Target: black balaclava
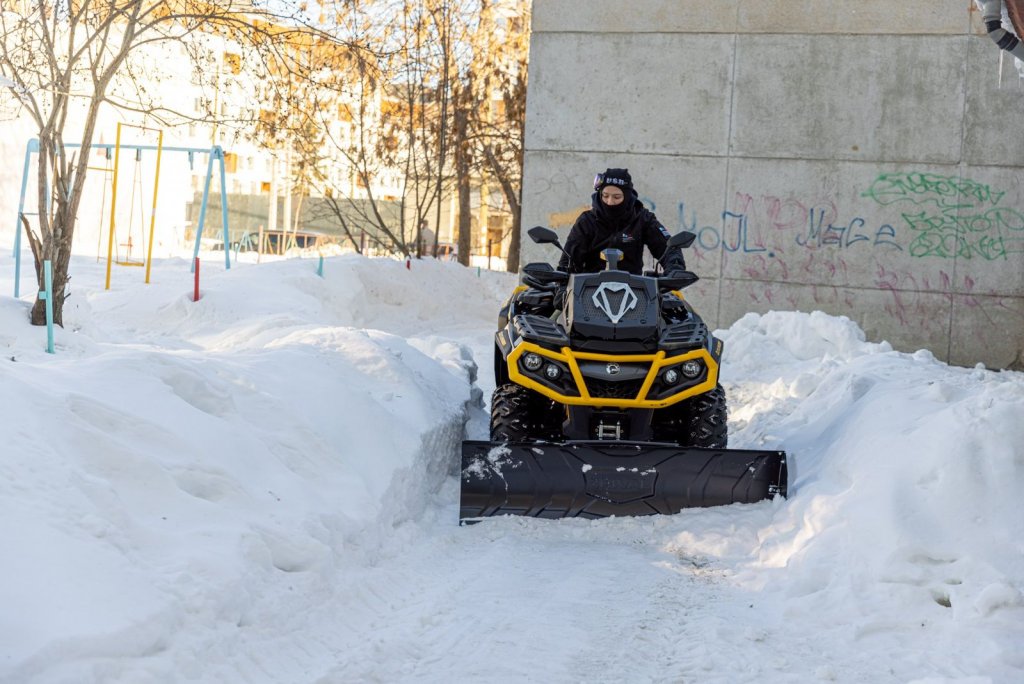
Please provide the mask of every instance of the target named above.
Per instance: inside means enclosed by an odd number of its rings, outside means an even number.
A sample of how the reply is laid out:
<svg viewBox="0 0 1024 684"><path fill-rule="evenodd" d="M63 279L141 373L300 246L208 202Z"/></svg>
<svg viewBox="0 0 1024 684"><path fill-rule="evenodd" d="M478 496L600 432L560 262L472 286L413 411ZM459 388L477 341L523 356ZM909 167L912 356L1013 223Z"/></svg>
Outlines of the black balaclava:
<svg viewBox="0 0 1024 684"><path fill-rule="evenodd" d="M626 168L608 168L605 172L597 175L594 185L595 191L593 206L599 217L618 222L632 214L634 203L637 195L633 187L631 176ZM617 187L623 191L624 199L620 204L613 206L606 205L600 198L601 191L608 185Z"/></svg>

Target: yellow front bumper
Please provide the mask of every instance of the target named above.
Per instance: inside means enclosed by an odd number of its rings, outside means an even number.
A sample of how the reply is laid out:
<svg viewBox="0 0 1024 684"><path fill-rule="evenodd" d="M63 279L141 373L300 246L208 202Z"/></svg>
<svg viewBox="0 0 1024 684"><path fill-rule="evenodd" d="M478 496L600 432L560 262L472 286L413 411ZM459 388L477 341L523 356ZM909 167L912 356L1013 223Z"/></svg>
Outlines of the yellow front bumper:
<svg viewBox="0 0 1024 684"><path fill-rule="evenodd" d="M703 348L668 357L664 351L648 354L619 355L573 351L568 347L564 347L558 352L546 349L532 342L520 341L507 357L509 379L562 404L602 407L656 409L667 407L688 398L714 389L718 381L718 364L708 351ZM592 397L579 367L578 361L599 361L611 363L650 363L647 373L639 392L633 399ZM545 358L563 363L568 367L576 386L579 396L566 395L523 373L519 368L518 359L527 352L534 352ZM660 371L667 366L675 365L691 359L701 359L707 368L706 379L701 383L681 388L679 392L659 399L647 399L648 395Z"/></svg>

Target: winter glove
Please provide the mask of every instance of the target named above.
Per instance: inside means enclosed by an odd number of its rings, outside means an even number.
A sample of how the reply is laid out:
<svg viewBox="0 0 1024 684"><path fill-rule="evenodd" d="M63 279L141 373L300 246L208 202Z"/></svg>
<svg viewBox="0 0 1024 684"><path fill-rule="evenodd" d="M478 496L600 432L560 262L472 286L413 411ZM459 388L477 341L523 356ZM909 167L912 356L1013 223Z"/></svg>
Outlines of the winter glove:
<svg viewBox="0 0 1024 684"><path fill-rule="evenodd" d="M676 277L673 273L677 271L686 271L686 266L683 256L679 250L674 250L662 256L661 265L668 276Z"/></svg>

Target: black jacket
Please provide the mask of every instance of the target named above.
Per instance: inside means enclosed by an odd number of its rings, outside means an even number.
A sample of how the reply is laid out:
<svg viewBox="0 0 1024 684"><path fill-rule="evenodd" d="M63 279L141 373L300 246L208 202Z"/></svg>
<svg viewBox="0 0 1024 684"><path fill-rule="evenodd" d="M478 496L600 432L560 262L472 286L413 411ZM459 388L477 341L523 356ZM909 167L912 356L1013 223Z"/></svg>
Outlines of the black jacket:
<svg viewBox="0 0 1024 684"><path fill-rule="evenodd" d="M617 212L601 203L596 192L592 196L592 209L585 211L578 217L567 238L564 246L568 256L562 255L558 268L571 273L582 272L597 272L605 269L606 265L599 254L606 248L615 248L623 251L623 256L618 268L640 275L643 270L643 249L645 245L654 257L660 261L666 272L673 270L685 270L685 263L681 251L677 249L666 255L666 244L670 234L651 211L647 210L633 193L628 193L621 210Z"/></svg>

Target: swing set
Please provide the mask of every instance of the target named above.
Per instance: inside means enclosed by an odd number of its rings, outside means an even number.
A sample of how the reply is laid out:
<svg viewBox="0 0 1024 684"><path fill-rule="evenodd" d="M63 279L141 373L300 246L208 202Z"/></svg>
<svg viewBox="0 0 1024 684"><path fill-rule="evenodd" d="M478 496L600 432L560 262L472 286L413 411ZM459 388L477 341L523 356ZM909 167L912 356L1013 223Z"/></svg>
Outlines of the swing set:
<svg viewBox="0 0 1024 684"><path fill-rule="evenodd" d="M129 266L145 266L145 283L150 283L151 261L162 152L187 152L190 171L194 166L195 154L208 154L208 160L198 224L190 270L194 271L204 229L214 162L219 162L223 235L223 244L229 245L229 230L225 160L225 153L219 145L206 148L163 146L163 130L118 123L115 144L92 144L93 148L105 151L107 166L87 168L104 172L103 204L101 208L101 223L105 212L106 183L109 178L111 190L110 226L108 236L107 263L105 289L110 289L112 263ZM144 227L141 166L143 151L156 151L156 168L153 187L152 207L147 248L144 261L132 257L135 244L133 239L135 196L138 190L140 230ZM119 245L126 248L126 256L122 258L119 250L115 258L117 185L120 169L120 149L135 150L135 166L129 210L129 222L127 240ZM21 246L22 230L21 216L36 215L24 211L32 156L39 153L39 139L30 139L26 148L14 246L15 267L14 298L20 297ZM157 145L121 144L122 127L157 133ZM230 269L230 252L225 248L225 268ZM65 143L66 148L80 147L80 144ZM113 151L113 168L109 166Z"/></svg>
<svg viewBox="0 0 1024 684"><path fill-rule="evenodd" d="M138 210L139 208L140 231L144 225L143 207L145 202L143 195L141 167L143 149L135 148L135 163L128 212L129 221L126 243L117 243L122 247L126 247L126 255L122 258L119 250L114 254L117 232L116 226L118 190L122 128L124 124L118 123L113 159L111 187L110 229L108 235L107 265L105 289L109 289L112 263L125 266L146 266L145 283L150 284L153 240L154 236L161 161L163 146L163 130L157 130L156 162L154 177L152 209L150 216L150 225L147 251L144 259L133 258L133 245L135 197L139 195ZM145 132L151 132L155 130L142 126L130 126ZM101 205L101 221L104 209ZM104 191L103 199L105 203L106 196Z"/></svg>

